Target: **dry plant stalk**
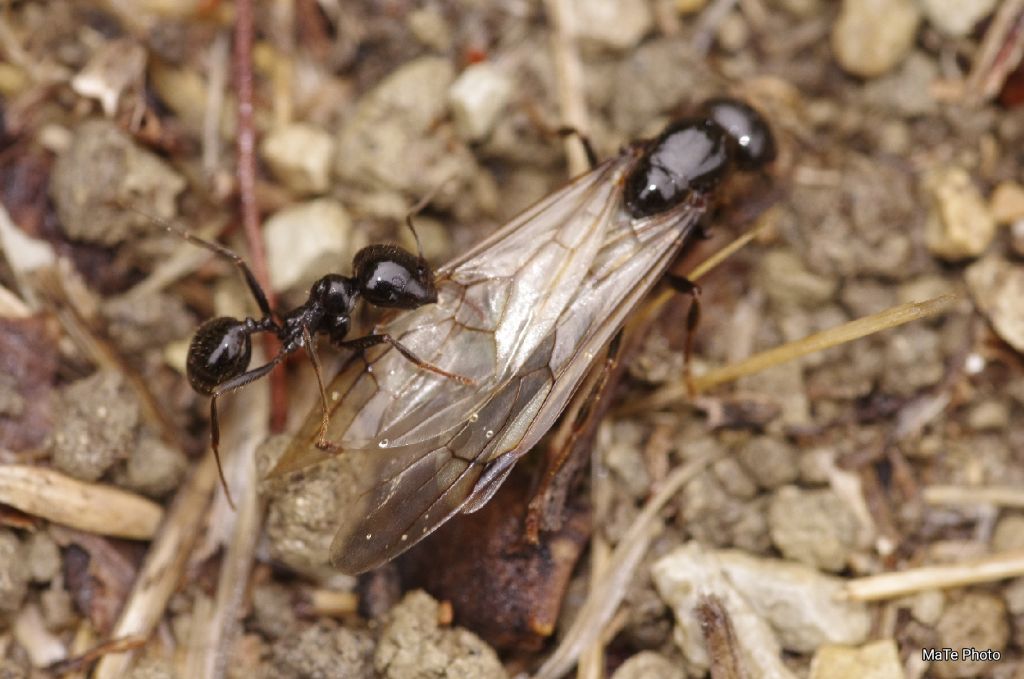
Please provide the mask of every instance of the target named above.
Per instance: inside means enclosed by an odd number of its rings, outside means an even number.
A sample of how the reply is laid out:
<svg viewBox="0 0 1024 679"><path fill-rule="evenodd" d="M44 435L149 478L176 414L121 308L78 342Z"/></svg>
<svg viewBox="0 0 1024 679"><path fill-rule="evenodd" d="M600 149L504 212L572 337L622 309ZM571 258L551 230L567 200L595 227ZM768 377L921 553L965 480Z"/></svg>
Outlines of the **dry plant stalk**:
<svg viewBox="0 0 1024 679"><path fill-rule="evenodd" d="M86 532L131 539L149 539L154 535L163 516L163 509L157 504L141 496L107 485L80 481L53 469L29 465L1 465L0 470L0 502L32 515Z"/></svg>
<svg viewBox="0 0 1024 679"><path fill-rule="evenodd" d="M131 592L111 633L111 637L149 636L163 616L167 602L181 580L192 546L199 534L217 478L216 467L212 453L207 453L177 494L159 534L151 545ZM104 656L94 672L93 679L119 679L127 674L130 654L117 653Z"/></svg>
<svg viewBox="0 0 1024 679"><path fill-rule="evenodd" d="M587 597L559 645L534 675L534 679L556 679L569 671L583 652L599 640L603 630L618 608L635 571L653 539L662 529L663 525L657 516L662 507L689 481L702 471L712 460L712 455L706 454L694 458L684 466L676 469L667 477L659 490L645 505L615 548L600 580L590 588Z"/></svg>
<svg viewBox="0 0 1024 679"><path fill-rule="evenodd" d="M1024 508L1024 489L1006 486L967 487L963 486L935 485L923 489L922 496L925 502L934 505L992 505L997 507Z"/></svg>
<svg viewBox="0 0 1024 679"><path fill-rule="evenodd" d="M950 293L922 302L912 302L896 306L876 314L857 319L844 324L756 354L744 360L695 377L693 382L696 392L704 391L712 387L763 371L772 367L907 323L936 315L947 310L960 299L958 295ZM686 384L667 386L622 412L644 411L666 407L684 400L689 396Z"/></svg>
<svg viewBox="0 0 1024 679"><path fill-rule="evenodd" d="M913 568L904 571L868 576L852 580L846 584L845 593L848 598L858 601L874 601L899 597L927 590L942 589L992 582L1024 575L1024 548L973 559L957 564Z"/></svg>

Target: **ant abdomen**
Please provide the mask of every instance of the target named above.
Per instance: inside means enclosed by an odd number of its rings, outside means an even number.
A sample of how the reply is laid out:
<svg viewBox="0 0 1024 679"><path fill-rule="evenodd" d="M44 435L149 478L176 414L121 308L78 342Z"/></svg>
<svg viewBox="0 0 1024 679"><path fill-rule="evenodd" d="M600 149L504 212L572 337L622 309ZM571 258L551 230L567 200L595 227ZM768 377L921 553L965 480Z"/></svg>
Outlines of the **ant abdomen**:
<svg viewBox="0 0 1024 679"><path fill-rule="evenodd" d="M196 332L189 347L186 366L187 376L191 385L196 391L210 396L219 385L245 372L249 364L251 355L250 331L243 321L228 317L217 317L202 324Z"/></svg>

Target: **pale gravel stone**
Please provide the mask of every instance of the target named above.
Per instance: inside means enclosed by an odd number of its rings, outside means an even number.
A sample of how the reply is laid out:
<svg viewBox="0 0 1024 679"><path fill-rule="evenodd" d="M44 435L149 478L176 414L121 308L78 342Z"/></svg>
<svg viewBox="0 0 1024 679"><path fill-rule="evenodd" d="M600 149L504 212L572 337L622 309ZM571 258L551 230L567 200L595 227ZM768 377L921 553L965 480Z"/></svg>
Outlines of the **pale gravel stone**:
<svg viewBox="0 0 1024 679"><path fill-rule="evenodd" d="M844 0L839 16L833 28L831 45L836 58L841 67L851 74L866 78L877 77L895 68L904 58L912 47L921 17L919 8L914 0Z"/></svg>
<svg viewBox="0 0 1024 679"><path fill-rule="evenodd" d="M1024 308L1019 301L1024 298L1024 267L995 256L989 256L970 266L965 273L966 282L972 296L999 336L1018 351L1024 352Z"/></svg>
<svg viewBox="0 0 1024 679"><path fill-rule="evenodd" d="M966 37L981 20L991 14L997 4L997 0L918 0L924 12L927 21L933 26L951 37Z"/></svg>
<svg viewBox="0 0 1024 679"><path fill-rule="evenodd" d="M582 44L598 49L615 50L625 50L636 46L653 25L653 15L647 0L574 0L574 6L577 35Z"/></svg>
<svg viewBox="0 0 1024 679"><path fill-rule="evenodd" d="M811 663L809 679L897 679L904 676L903 669L895 640L891 639L883 639L858 647L831 645L821 646L815 653Z"/></svg>
<svg viewBox="0 0 1024 679"><path fill-rule="evenodd" d="M996 223L985 200L965 169L954 165L935 169L927 173L922 181L922 191L930 201L930 211L926 222L925 239L926 245L933 254L948 261L956 261L979 256L985 251L996 235Z"/></svg>
<svg viewBox="0 0 1024 679"><path fill-rule="evenodd" d="M275 291L283 291L306 287L319 277L331 272L347 273L355 253L365 242L365 236L353 228L351 219L342 204L333 198L322 198L286 207L269 218L264 226L271 284Z"/></svg>
<svg viewBox="0 0 1024 679"><path fill-rule="evenodd" d="M509 102L513 92L513 81L498 67L486 61L467 67L456 79L449 90L449 104L454 118L457 131L462 138L468 141L477 141L487 136L493 128L494 124Z"/></svg>
<svg viewBox="0 0 1024 679"><path fill-rule="evenodd" d="M260 143L260 155L271 171L287 188L300 195L317 194L327 191L330 187L330 173L335 150L334 138L328 132L307 123L294 122L271 130Z"/></svg>

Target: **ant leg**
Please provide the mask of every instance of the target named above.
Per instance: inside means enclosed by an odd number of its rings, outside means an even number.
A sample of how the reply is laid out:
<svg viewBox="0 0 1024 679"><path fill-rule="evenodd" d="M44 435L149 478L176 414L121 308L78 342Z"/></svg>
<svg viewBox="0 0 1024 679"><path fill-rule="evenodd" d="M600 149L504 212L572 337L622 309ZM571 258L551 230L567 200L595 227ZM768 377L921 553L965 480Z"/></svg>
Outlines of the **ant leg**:
<svg viewBox="0 0 1024 679"><path fill-rule="evenodd" d="M465 385L475 385L475 380L448 372L418 357L409 349L387 334L372 334L362 337L343 341L338 344L346 348L362 351L381 344L388 344L397 350L407 359L420 368L456 381Z"/></svg>
<svg viewBox="0 0 1024 679"><path fill-rule="evenodd" d="M210 410L211 432L211 445L215 458L219 476L227 500L232 509L236 508L225 477L219 451L220 433L217 406L217 399L221 396L241 388L268 374L280 363L285 359L289 352L281 351L270 361L262 366L245 372L223 383L211 392Z"/></svg>
<svg viewBox="0 0 1024 679"><path fill-rule="evenodd" d="M556 129L555 133L562 137L574 136L579 140L583 147L589 165L589 169L592 169L600 162L591 141L587 135L575 127L569 126L564 126Z"/></svg>
<svg viewBox="0 0 1024 679"><path fill-rule="evenodd" d="M242 257L228 248L217 243L206 240L170 224L165 224L166 229L181 236L190 243L208 250L232 261L241 272L251 293L264 317L271 317L272 313L264 291L257 281L250 268Z"/></svg>
<svg viewBox="0 0 1024 679"><path fill-rule="evenodd" d="M687 316L687 331L684 352L684 377L689 394L692 398L696 393L692 372L692 358L695 333L701 318L700 286L683 276L667 272L666 280L670 286L679 293L691 295L692 301Z"/></svg>
<svg viewBox="0 0 1024 679"><path fill-rule="evenodd" d="M321 398L322 410L322 417L321 424L316 444L317 448L325 451L327 444L326 435L329 422L329 411L325 385L323 379L321 366L316 349L314 340L307 326L303 324L302 330L305 348L313 366L319 389Z"/></svg>
<svg viewBox="0 0 1024 679"><path fill-rule="evenodd" d="M524 538L528 544L539 544L540 531L545 528L545 515L559 508L559 501L564 501L564 482L557 479L563 472L572 475L578 464L567 465L577 450L581 440L586 441L594 432L597 425L607 409L606 398L610 381L618 363L624 331L620 328L609 343L604 365L600 368L600 374L587 392L578 394L583 399L576 412L568 437L560 431L552 442L554 454L549 454L541 479L528 504L524 524ZM563 495L559 496L558 490L563 490Z"/></svg>

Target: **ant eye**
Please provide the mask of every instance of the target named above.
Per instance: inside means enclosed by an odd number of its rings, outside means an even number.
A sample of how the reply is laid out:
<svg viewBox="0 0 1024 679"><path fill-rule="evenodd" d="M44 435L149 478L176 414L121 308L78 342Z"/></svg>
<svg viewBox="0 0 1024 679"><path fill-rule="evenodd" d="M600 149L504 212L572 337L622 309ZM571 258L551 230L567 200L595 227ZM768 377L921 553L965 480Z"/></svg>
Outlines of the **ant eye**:
<svg viewBox="0 0 1024 679"><path fill-rule="evenodd" d="M216 387L244 372L248 366L251 354L250 334L243 322L229 317L217 317L202 324L194 336L190 345L186 365L189 382L197 392L208 395L212 393Z"/></svg>

